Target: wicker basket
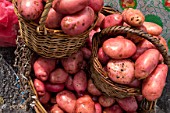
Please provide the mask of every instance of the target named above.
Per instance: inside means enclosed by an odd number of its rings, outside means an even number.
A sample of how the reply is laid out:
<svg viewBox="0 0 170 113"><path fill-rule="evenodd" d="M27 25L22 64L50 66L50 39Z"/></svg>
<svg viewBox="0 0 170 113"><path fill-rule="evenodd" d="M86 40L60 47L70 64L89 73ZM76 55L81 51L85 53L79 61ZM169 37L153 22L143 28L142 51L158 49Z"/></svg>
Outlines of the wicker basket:
<svg viewBox="0 0 170 113"><path fill-rule="evenodd" d="M128 27L118 26L113 26L115 27L110 27L102 30L100 33L96 33L93 38L92 49L93 53L92 51L91 68L91 76L95 85L103 94L113 97L118 98L122 98L130 96L136 96L141 94L141 90L136 88L127 87L127 86L115 83L109 79L109 78L106 71L103 68L101 64L98 59L97 53L99 48L100 43L100 39L105 36L112 37L119 35L124 35L128 33L140 36L146 39L156 46L164 58L164 63L170 66L170 62L168 58L168 56L166 50L162 44L160 44L159 40L155 38L154 38L149 34L146 33L141 30L136 30ZM147 111L148 111L152 108L154 108L153 106L155 102L149 102L145 99L143 103L142 104L142 108ZM145 106L147 108L144 108ZM148 106L149 105L151 106Z"/></svg>
<svg viewBox="0 0 170 113"><path fill-rule="evenodd" d="M17 14L19 21L20 30L21 36L25 41L27 46L34 51L40 55L49 58L58 58L67 57L76 52L82 46L83 46L85 42L87 37L89 36L89 32L93 29L97 21L98 14L95 15L95 19L94 23L90 26L88 30L83 33L79 35L74 36L70 36L66 34L61 30L47 29L45 26L45 21L47 17L47 15L52 5L52 1L54 0L48 0L45 6L39 22L39 25L34 22L25 20L22 16L18 13L16 0L13 0L14 8L16 14Z"/></svg>

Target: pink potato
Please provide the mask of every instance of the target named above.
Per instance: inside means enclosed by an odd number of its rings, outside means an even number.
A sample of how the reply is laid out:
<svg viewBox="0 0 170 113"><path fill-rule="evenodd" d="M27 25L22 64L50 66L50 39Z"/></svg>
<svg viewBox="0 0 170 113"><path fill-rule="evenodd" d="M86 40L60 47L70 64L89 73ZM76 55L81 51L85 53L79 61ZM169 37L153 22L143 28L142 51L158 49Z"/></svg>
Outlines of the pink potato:
<svg viewBox="0 0 170 113"><path fill-rule="evenodd" d="M44 83L38 79L34 79L34 86L36 91L38 95L43 96L41 95L45 95L46 91Z"/></svg>
<svg viewBox="0 0 170 113"><path fill-rule="evenodd" d="M55 69L56 63L56 59L52 59L41 57L40 57L34 62L33 67L33 69L36 77L42 81L46 81L48 78L51 72Z"/></svg>
<svg viewBox="0 0 170 113"><path fill-rule="evenodd" d="M74 90L73 81L72 75L71 77L69 74L69 76L65 83L65 87L69 90Z"/></svg>
<svg viewBox="0 0 170 113"><path fill-rule="evenodd" d="M116 99L117 102L121 108L127 112L134 112L138 109L138 105L136 100L134 96L130 96L132 97L128 97L121 99Z"/></svg>
<svg viewBox="0 0 170 113"><path fill-rule="evenodd" d="M109 107L113 105L115 103L115 99L114 98L102 95L101 95L98 100L101 106L105 107Z"/></svg>
<svg viewBox="0 0 170 113"><path fill-rule="evenodd" d="M118 13L113 13L115 14L111 14L105 17L101 24L101 28L105 28L113 26L123 25L122 16L122 15Z"/></svg>
<svg viewBox="0 0 170 113"><path fill-rule="evenodd" d="M144 98L142 94L140 95L135 96L135 97L137 101L137 102L141 102Z"/></svg>
<svg viewBox="0 0 170 113"><path fill-rule="evenodd" d="M98 51L98 58L101 64L105 65L109 60L110 59L108 55L105 54L102 47L100 47Z"/></svg>
<svg viewBox="0 0 170 113"><path fill-rule="evenodd" d="M123 111L121 107L117 104L115 104L111 106L104 109L103 113L123 113Z"/></svg>
<svg viewBox="0 0 170 113"><path fill-rule="evenodd" d="M135 62L135 77L138 79L143 79L147 77L156 67L159 61L160 54L158 50L156 49L149 49L147 50L143 53L143 54L139 56L137 60Z"/></svg>
<svg viewBox="0 0 170 113"><path fill-rule="evenodd" d="M61 21L63 17L63 15L57 12L56 12L52 7L48 13L45 23L45 26L48 28L53 29L57 28L61 26Z"/></svg>
<svg viewBox="0 0 170 113"><path fill-rule="evenodd" d="M50 112L51 113L64 113L64 111L60 108L59 107L57 104L54 104L51 109Z"/></svg>
<svg viewBox="0 0 170 113"><path fill-rule="evenodd" d="M153 101L159 98L162 94L162 92L166 82L166 79L168 71L168 66L165 64L159 64L151 74L146 78L144 80L142 84L142 94L147 100L152 101Z"/></svg>
<svg viewBox="0 0 170 113"><path fill-rule="evenodd" d="M103 20L104 20L105 16L104 14L100 13L98 13L98 19L96 25L98 27L100 27ZM91 1L92 1L93 0L91 0Z"/></svg>
<svg viewBox="0 0 170 113"><path fill-rule="evenodd" d="M161 34L162 32L162 27L155 23L151 22L144 22L143 24L146 28L148 33L152 35L157 36Z"/></svg>
<svg viewBox="0 0 170 113"><path fill-rule="evenodd" d="M85 95L77 99L76 106L76 108L75 113L95 113L95 103L94 103L89 95Z"/></svg>
<svg viewBox="0 0 170 113"><path fill-rule="evenodd" d="M93 23L95 19L95 14L92 8L88 6L87 7L80 11L80 12L70 15L65 16L62 20L61 23L61 27L64 33L69 34L67 35L73 36L81 34L87 30ZM76 9L75 7L74 9Z"/></svg>
<svg viewBox="0 0 170 113"><path fill-rule="evenodd" d="M90 6L95 12L99 12L102 8L104 4L104 0L89 0L89 5L87 6Z"/></svg>
<svg viewBox="0 0 170 113"><path fill-rule="evenodd" d="M18 5L18 11L25 19L30 20L35 20L40 17L42 12L43 12L43 5L42 0L19 0L17 1Z"/></svg>
<svg viewBox="0 0 170 113"><path fill-rule="evenodd" d="M86 40L87 46L91 51L92 49L92 40L93 36L97 31L93 29L92 29L89 34L88 38Z"/></svg>
<svg viewBox="0 0 170 113"><path fill-rule="evenodd" d="M137 46L137 50L136 50L135 54L133 54L131 58L132 58L135 62L137 58L147 50L147 48L143 48L139 46Z"/></svg>
<svg viewBox="0 0 170 113"><path fill-rule="evenodd" d="M79 71L79 72L74 75L73 82L73 86L75 90L78 94L84 94L87 87L87 77L86 73L82 70Z"/></svg>
<svg viewBox="0 0 170 113"><path fill-rule="evenodd" d="M92 53L91 50L85 47L84 47L82 48L81 49L82 53L83 51L83 55L84 59L88 59L86 60L90 59Z"/></svg>
<svg viewBox="0 0 170 113"><path fill-rule="evenodd" d="M125 21L128 25L133 26L142 26L142 24L143 24L145 20L145 16L143 14L140 10L131 8L129 8L125 9L122 13L124 23Z"/></svg>
<svg viewBox="0 0 170 113"><path fill-rule="evenodd" d="M64 110L65 111L71 113L75 113L76 101L77 100L75 95L71 92L66 90L65 90L61 92L60 92L56 95L56 99L58 106Z"/></svg>
<svg viewBox="0 0 170 113"><path fill-rule="evenodd" d="M74 74L78 72L81 68L83 61L83 55L82 51L79 51L75 53L70 56L71 57L61 59L62 66L63 66L66 72L70 74Z"/></svg>
<svg viewBox="0 0 170 113"><path fill-rule="evenodd" d="M69 76L67 72L65 72L65 70L61 68L56 68L55 70L51 72L49 78L49 82L53 84L61 83L65 83L68 77Z"/></svg>
<svg viewBox="0 0 170 113"><path fill-rule="evenodd" d="M95 113L102 113L102 108L100 104L99 103L95 103Z"/></svg>
<svg viewBox="0 0 170 113"><path fill-rule="evenodd" d="M39 99L40 103L45 104L47 104L49 101L51 97L51 94L48 92L47 91L44 95L39 97Z"/></svg>
<svg viewBox="0 0 170 113"><path fill-rule="evenodd" d="M113 81L117 83L124 84L128 84L132 82L135 78L135 74L134 76L135 73L134 64L131 60L125 59L121 60L110 60L107 64L107 70L109 78Z"/></svg>
<svg viewBox="0 0 170 113"><path fill-rule="evenodd" d="M127 85L134 88L140 88L142 83L142 81L137 79L135 79L130 83Z"/></svg>
<svg viewBox="0 0 170 113"><path fill-rule="evenodd" d="M87 89L89 93L96 96L100 96L102 93L97 89L92 80L93 79L89 79L88 82Z"/></svg>
<svg viewBox="0 0 170 113"><path fill-rule="evenodd" d="M46 90L50 92L59 92L63 90L64 90L64 85L65 87L64 83L58 84L53 84L46 82L45 85Z"/></svg>
<svg viewBox="0 0 170 113"><path fill-rule="evenodd" d="M87 6L88 6L89 2L89 0L54 0L52 6L55 10L65 15L75 14L76 13L82 10Z"/></svg>
<svg viewBox="0 0 170 113"><path fill-rule="evenodd" d="M103 50L105 53L105 54L114 59L119 59L128 58L132 56L136 51L136 45L131 41L127 39L121 38L109 38L111 39L107 39L106 42L105 40L102 46Z"/></svg>

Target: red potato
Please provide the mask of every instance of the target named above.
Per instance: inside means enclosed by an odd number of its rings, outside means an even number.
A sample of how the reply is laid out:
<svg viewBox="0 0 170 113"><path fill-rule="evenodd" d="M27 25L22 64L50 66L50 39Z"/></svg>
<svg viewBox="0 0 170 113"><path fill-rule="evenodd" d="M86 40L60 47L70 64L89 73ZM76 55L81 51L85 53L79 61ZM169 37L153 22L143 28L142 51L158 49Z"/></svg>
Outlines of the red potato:
<svg viewBox="0 0 170 113"><path fill-rule="evenodd" d="M53 84L46 82L45 85L46 90L50 92L59 92L63 90L64 90L64 86L66 86L62 83L63 84Z"/></svg>
<svg viewBox="0 0 170 113"><path fill-rule="evenodd" d="M50 73L55 69L56 63L56 59L52 59L41 57L39 57L35 62L33 65L33 69L36 77L42 81L46 81L48 78Z"/></svg>
<svg viewBox="0 0 170 113"><path fill-rule="evenodd" d="M151 42L145 39L143 40L137 44L137 47L143 48L150 49L156 48ZM155 38L156 38L156 37L155 36Z"/></svg>
<svg viewBox="0 0 170 113"><path fill-rule="evenodd" d="M127 112L134 112L138 109L138 105L136 100L134 96L130 96L132 97L128 97L121 99L116 99L117 102L121 108Z"/></svg>
<svg viewBox="0 0 170 113"><path fill-rule="evenodd" d="M113 105L115 103L115 99L114 98L102 95L101 95L98 100L101 106L105 107L109 107Z"/></svg>
<svg viewBox="0 0 170 113"><path fill-rule="evenodd" d="M102 8L104 4L104 0L89 0L89 5L87 6L90 6L95 12L99 12Z"/></svg>
<svg viewBox="0 0 170 113"><path fill-rule="evenodd" d="M145 16L143 14L140 10L131 8L129 8L125 9L122 13L124 23L125 21L128 25L133 26L142 26L142 24L143 24L145 20Z"/></svg>
<svg viewBox="0 0 170 113"><path fill-rule="evenodd" d="M80 12L70 15L65 16L62 20L61 23L61 27L64 33L65 33L71 36L79 35L80 34L87 30L93 23L95 19L95 14L92 8L88 6L87 7L80 11ZM76 9L78 8L73 8Z"/></svg>
<svg viewBox="0 0 170 113"><path fill-rule="evenodd" d="M45 95L46 91L44 83L38 79L34 79L34 86L36 91L38 95L43 96L41 95Z"/></svg>
<svg viewBox="0 0 170 113"><path fill-rule="evenodd" d="M136 45L131 41L127 39L121 38L109 38L111 39L107 39L106 42L105 40L102 46L103 50L105 53L106 54L110 57L114 59L119 59L128 58L132 56L136 51Z"/></svg>
<svg viewBox="0 0 170 113"><path fill-rule="evenodd" d="M123 25L122 16L122 15L118 13L113 13L115 14L111 14L105 17L101 24L101 28L105 28L113 26Z"/></svg>
<svg viewBox="0 0 170 113"><path fill-rule="evenodd" d="M25 19L30 20L34 20L40 17L40 16L43 11L43 5L42 0L19 0L17 1L18 5L18 11Z"/></svg>
<svg viewBox="0 0 170 113"><path fill-rule="evenodd" d="M81 65L81 70L85 70L87 68L87 64L88 65L86 60L83 60L82 67Z"/></svg>
<svg viewBox="0 0 170 113"><path fill-rule="evenodd" d="M104 14L100 13L98 13L98 19L96 25L98 27L100 27L103 20L104 20L105 16ZM91 1L92 1L93 0L91 0Z"/></svg>
<svg viewBox="0 0 170 113"><path fill-rule="evenodd" d="M99 103L95 103L95 113L102 113L102 108L100 104Z"/></svg>
<svg viewBox="0 0 170 113"><path fill-rule="evenodd" d="M109 60L110 59L108 55L105 54L102 47L100 47L98 51L98 58L101 64L105 65Z"/></svg>
<svg viewBox="0 0 170 113"><path fill-rule="evenodd" d="M136 79L135 79L130 83L127 85L134 88L140 88L142 83L141 82L143 81Z"/></svg>
<svg viewBox="0 0 170 113"><path fill-rule="evenodd" d="M143 24L146 28L148 33L152 35L157 36L161 34L162 32L162 27L155 23L151 22L144 22Z"/></svg>
<svg viewBox="0 0 170 113"><path fill-rule="evenodd" d="M156 67L159 61L160 54L158 50L156 49L149 49L147 50L143 53L143 54L139 56L137 60L135 62L135 77L138 79L143 79L147 77Z"/></svg>
<svg viewBox="0 0 170 113"><path fill-rule="evenodd" d="M63 66L66 72L70 74L74 74L78 72L81 68L83 61L83 55L82 51L79 51L75 53L70 56L71 57L61 59L62 66Z"/></svg>
<svg viewBox="0 0 170 113"><path fill-rule="evenodd" d="M131 62L133 61L126 59L122 59L124 60L110 60L107 64L107 70L109 78L113 81L117 83L124 84L129 84L135 79L135 75L134 62Z"/></svg>
<svg viewBox="0 0 170 113"><path fill-rule="evenodd" d="M65 87L69 90L74 90L73 81L72 75L71 77L70 75L65 83Z"/></svg>
<svg viewBox="0 0 170 113"><path fill-rule="evenodd" d="M136 50L135 54L133 54L131 58L132 58L135 62L137 58L147 50L147 48L144 48L137 46L137 50Z"/></svg>
<svg viewBox="0 0 170 113"><path fill-rule="evenodd" d="M95 96L100 96L102 94L96 87L91 79L89 79L88 82L87 89L89 93Z"/></svg>
<svg viewBox="0 0 170 113"><path fill-rule="evenodd" d="M147 100L152 101L153 101L159 98L161 95L166 82L166 79L168 71L168 66L164 64L159 64L153 72L145 79L144 80L142 84L142 94Z"/></svg>
<svg viewBox="0 0 170 113"><path fill-rule="evenodd" d="M76 108L75 113L95 113L95 103L94 103L89 95L85 95L77 99L76 106Z"/></svg>
<svg viewBox="0 0 170 113"><path fill-rule="evenodd" d="M67 15L74 14L82 10L87 6L88 6L89 2L89 0L54 0L52 6L55 10L63 14Z"/></svg>
<svg viewBox="0 0 170 113"><path fill-rule="evenodd" d="M60 92L56 95L56 99L58 106L64 110L65 111L71 113L75 113L76 101L76 97L72 92L65 90L61 92Z"/></svg>
<svg viewBox="0 0 170 113"><path fill-rule="evenodd" d="M83 55L84 59L88 59L86 60L90 59L92 53L91 50L87 49L89 48L84 47L82 48L81 49L82 53L83 51Z"/></svg>
<svg viewBox="0 0 170 113"><path fill-rule="evenodd" d="M65 70L61 68L56 68L55 70L50 73L49 80L50 83L55 84L61 83L65 83L68 78L68 76L69 76L67 72L65 72Z"/></svg>
<svg viewBox="0 0 170 113"><path fill-rule="evenodd" d="M142 41L143 40L145 40L141 37L133 34L128 33L127 35L127 39L129 39L130 40L136 44Z"/></svg>
<svg viewBox="0 0 170 113"><path fill-rule="evenodd" d="M49 92L45 92L45 94L44 95L39 97L39 99L40 103L45 104L46 104L50 101L51 95Z"/></svg>
<svg viewBox="0 0 170 113"><path fill-rule="evenodd" d="M104 109L103 113L123 113L123 111L121 107L117 104L115 104L111 106Z"/></svg>
<svg viewBox="0 0 170 113"><path fill-rule="evenodd" d="M86 73L82 70L79 71L79 72L74 75L73 82L73 86L76 92L81 95L82 93L83 95L87 87L87 78Z"/></svg>
<svg viewBox="0 0 170 113"><path fill-rule="evenodd" d="M87 45L90 50L92 50L92 40L93 36L97 31L93 29L93 30L90 31L89 36L86 40Z"/></svg>
<svg viewBox="0 0 170 113"><path fill-rule="evenodd" d="M137 101L137 102L141 102L144 98L143 95L139 95L135 96L135 97Z"/></svg>
<svg viewBox="0 0 170 113"><path fill-rule="evenodd" d="M59 107L57 104L54 104L51 109L50 112L51 113L64 113L64 111L60 108Z"/></svg>
<svg viewBox="0 0 170 113"><path fill-rule="evenodd" d="M64 16L61 14L57 12L52 8L50 8L50 9L47 16L45 23L45 26L48 28L52 29L57 28L61 26L61 21Z"/></svg>

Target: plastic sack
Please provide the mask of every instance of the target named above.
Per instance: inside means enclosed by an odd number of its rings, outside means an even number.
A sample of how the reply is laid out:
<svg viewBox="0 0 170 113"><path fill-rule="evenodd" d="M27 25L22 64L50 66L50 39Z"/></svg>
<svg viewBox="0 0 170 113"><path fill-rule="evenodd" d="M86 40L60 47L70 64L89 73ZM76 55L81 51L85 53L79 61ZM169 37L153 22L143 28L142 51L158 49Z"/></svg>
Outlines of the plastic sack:
<svg viewBox="0 0 170 113"><path fill-rule="evenodd" d="M14 12L14 8L12 3L6 0L0 0L0 47L3 47L16 46L16 40L19 28L18 23L18 18Z"/></svg>

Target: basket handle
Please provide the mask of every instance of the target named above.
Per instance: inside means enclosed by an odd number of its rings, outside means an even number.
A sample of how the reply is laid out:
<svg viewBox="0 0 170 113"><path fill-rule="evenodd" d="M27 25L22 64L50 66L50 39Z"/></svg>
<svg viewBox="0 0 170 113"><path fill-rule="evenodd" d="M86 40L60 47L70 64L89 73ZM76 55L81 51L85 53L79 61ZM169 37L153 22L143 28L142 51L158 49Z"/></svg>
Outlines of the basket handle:
<svg viewBox="0 0 170 113"><path fill-rule="evenodd" d="M47 31L45 27L45 22L48 15L48 13L50 9L52 6L52 4L53 0L47 0L46 4L44 8L44 11L42 13L41 18L40 16L39 26L37 26L37 33L42 34L43 31L45 36L46 34L47 36Z"/></svg>
<svg viewBox="0 0 170 113"><path fill-rule="evenodd" d="M164 63L168 65L169 68L170 66L170 60L168 56L167 52L165 48L160 42L157 38L155 38L151 35L141 30L132 29L132 28L125 26L127 27L123 26L112 26L114 27L110 27L103 29L99 34L98 32L95 36L94 34L94 38L98 38L97 37L101 38L105 36L115 36L117 34L121 34L130 33L134 34L138 36L140 36L146 39L156 46L156 47L162 55L164 59Z"/></svg>

